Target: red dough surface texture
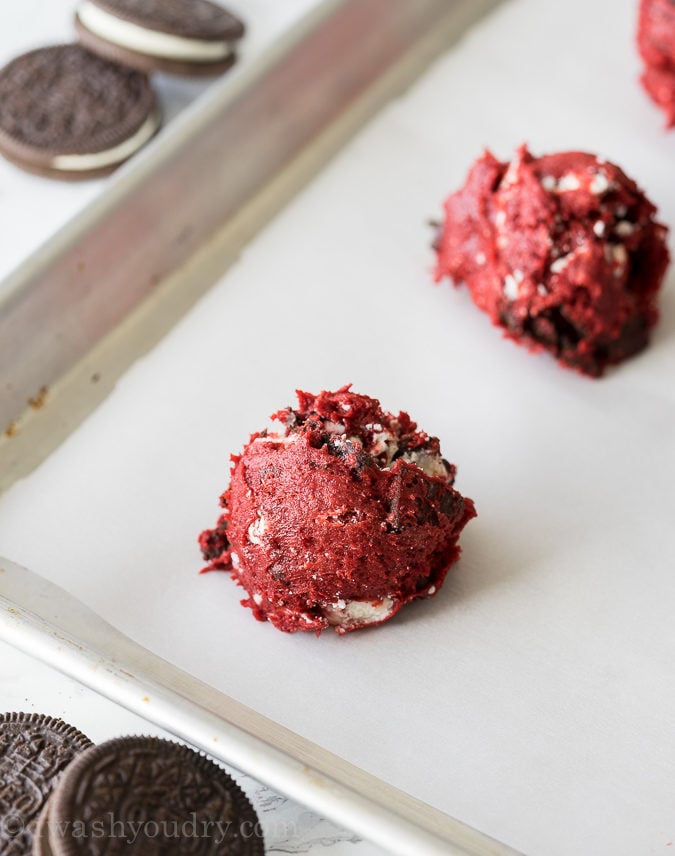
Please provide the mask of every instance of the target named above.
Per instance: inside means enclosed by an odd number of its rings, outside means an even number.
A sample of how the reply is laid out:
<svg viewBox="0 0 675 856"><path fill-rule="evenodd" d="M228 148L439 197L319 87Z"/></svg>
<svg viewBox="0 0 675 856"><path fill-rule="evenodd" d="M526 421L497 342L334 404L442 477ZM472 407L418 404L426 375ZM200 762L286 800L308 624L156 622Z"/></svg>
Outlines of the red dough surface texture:
<svg viewBox="0 0 675 856"><path fill-rule="evenodd" d="M602 374L606 367L643 350L658 316L656 300L669 259L666 243L667 229L655 221L656 209L633 182L615 165L583 152L567 152L534 158L523 145L510 163L500 162L488 151L472 166L463 188L445 200L445 218L436 242L437 259L436 280L448 276L458 285L465 282L475 303L511 338L536 350L547 349L562 363L594 377Z"/></svg>
<svg viewBox="0 0 675 856"><path fill-rule="evenodd" d="M643 86L654 101L664 111L668 128L675 125L675 2L671 0L641 0L640 7L638 31L638 47L645 64L645 68L642 78Z"/></svg>
<svg viewBox="0 0 675 856"><path fill-rule="evenodd" d="M340 634L389 619L408 601L433 595L439 589L451 564L459 557L458 537L465 524L476 514L472 500L462 497L452 486L456 469L441 458L438 440L418 431L405 412L395 417L382 411L378 401L343 388L336 392L298 393L299 408L282 410L273 417L284 425L280 433L254 433L240 456L232 456L230 485L220 499L224 510L216 527L201 534L199 542L210 569L228 570L250 595L244 602L259 620L269 620L282 631L320 631L331 626Z"/></svg>

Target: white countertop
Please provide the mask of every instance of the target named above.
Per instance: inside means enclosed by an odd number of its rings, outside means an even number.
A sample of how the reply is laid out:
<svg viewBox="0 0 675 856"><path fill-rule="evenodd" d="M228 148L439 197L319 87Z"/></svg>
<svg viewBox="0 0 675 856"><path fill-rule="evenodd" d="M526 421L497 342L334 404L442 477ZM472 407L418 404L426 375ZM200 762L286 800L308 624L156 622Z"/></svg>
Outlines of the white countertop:
<svg viewBox="0 0 675 856"><path fill-rule="evenodd" d="M107 187L124 168L111 176L100 179L71 182L37 177L24 172L0 157L0 229L2 252L0 256L0 296L3 279L43 243ZM26 51L52 44L74 41L75 37L72 21L76 0L22 0L16 3L0 3L0 67ZM239 63L227 74L231 79L239 74L310 9L318 5L320 0L286 0L282 3L271 0L232 0L227 6L247 23L248 29L239 51ZM164 118L164 126L157 137L162 135L172 119L189 105L211 84L212 80L179 78L160 74L153 76Z"/></svg>

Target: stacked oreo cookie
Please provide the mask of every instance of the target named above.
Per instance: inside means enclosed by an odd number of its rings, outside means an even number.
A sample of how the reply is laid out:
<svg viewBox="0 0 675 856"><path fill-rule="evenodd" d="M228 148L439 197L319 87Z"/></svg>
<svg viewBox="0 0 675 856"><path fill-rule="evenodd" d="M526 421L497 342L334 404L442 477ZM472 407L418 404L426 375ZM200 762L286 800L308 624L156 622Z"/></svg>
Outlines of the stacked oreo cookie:
<svg viewBox="0 0 675 856"><path fill-rule="evenodd" d="M206 0L89 0L83 0L75 13L76 28L82 43L93 52L114 62L119 62L147 73L158 71L191 76L216 74L226 71L234 63L236 42L243 36L244 27L241 21L223 8Z"/></svg>
<svg viewBox="0 0 675 856"><path fill-rule="evenodd" d="M236 45L244 33L244 25L238 18L210 0L82 0L74 16L80 43L46 47L22 55L0 70L0 154L27 171L56 178L87 178L108 174L137 151L160 129L161 113L148 75L156 71L191 76L215 75L226 71L236 60Z"/></svg>
<svg viewBox="0 0 675 856"><path fill-rule="evenodd" d="M243 792L227 773L206 757L183 745L152 737L125 737L94 746L86 736L57 718L19 713L0 715L0 852L5 856L74 856L89 854L201 854L217 856L264 856L264 843L257 815Z"/></svg>

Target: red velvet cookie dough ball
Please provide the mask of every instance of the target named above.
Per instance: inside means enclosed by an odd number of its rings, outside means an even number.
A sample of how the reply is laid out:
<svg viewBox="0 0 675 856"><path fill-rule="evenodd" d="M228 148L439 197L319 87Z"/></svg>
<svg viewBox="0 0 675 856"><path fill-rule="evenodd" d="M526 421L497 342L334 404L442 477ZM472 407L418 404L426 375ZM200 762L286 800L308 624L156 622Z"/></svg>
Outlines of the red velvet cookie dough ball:
<svg viewBox="0 0 675 856"><path fill-rule="evenodd" d="M437 253L436 280L448 276L457 284L466 283L474 301L511 338L535 350L547 349L563 364L597 377L609 366L643 350L658 316L656 298L669 260L665 227L655 221L656 209L619 167L584 152L567 152L535 158L522 146L510 163L502 163L487 151L471 168L465 186L446 200L444 221L435 246Z"/></svg>
<svg viewBox="0 0 675 856"><path fill-rule="evenodd" d="M641 0L637 40L639 51L645 63L645 69L642 76L642 84L655 103L659 105L665 113L668 127L675 126L675 0Z"/></svg>
<svg viewBox="0 0 675 856"><path fill-rule="evenodd" d="M476 515L474 503L453 489L456 468L441 457L438 439L427 435L402 411L396 417L382 410L377 400L351 392L348 386L334 392L322 392L316 396L298 391L298 408L279 411L273 418L281 423L281 431L254 433L240 456L232 456L230 485L221 498L223 513L214 529L204 531L198 539L209 570L226 570L250 595L242 604L251 608L257 620L269 620L282 631L321 631L331 626L340 634L388 620L408 601L432 596L440 588L448 570L459 555L458 538L466 523Z"/></svg>

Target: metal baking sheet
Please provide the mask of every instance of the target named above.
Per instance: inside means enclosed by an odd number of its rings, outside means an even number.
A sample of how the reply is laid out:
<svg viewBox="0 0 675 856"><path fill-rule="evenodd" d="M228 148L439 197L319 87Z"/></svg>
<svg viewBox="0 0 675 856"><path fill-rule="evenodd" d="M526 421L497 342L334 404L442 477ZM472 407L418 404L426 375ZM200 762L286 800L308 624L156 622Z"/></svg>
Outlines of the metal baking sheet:
<svg viewBox="0 0 675 856"><path fill-rule="evenodd" d="M675 222L675 195L672 189L672 139L637 84L639 67L633 43L635 8L629 0L570 1L564 8L539 0L512 0L476 27L405 96L376 118L248 248L224 277L147 356L128 371L111 397L30 477L18 483L0 500L0 551L68 587L124 631L169 660L363 769L525 853L557 855L663 853L675 838L671 791L675 759L670 712L675 704L671 603L675 597L673 507L675 452L672 442L675 299L672 272L662 295L662 319L649 349L600 381L588 380L502 340L463 292L431 285L428 221L485 144L504 158L526 138L535 152L574 148L593 150L623 165L659 206L664 222ZM286 636L250 618L226 575L197 576L196 533L217 516L216 498L227 482L228 458L274 409L292 401L293 388L327 389L347 382L380 398L387 409L404 408L441 439L445 455L459 466L458 487L476 500L479 516L463 535L463 558L436 599L409 607L387 626L346 637Z"/></svg>

